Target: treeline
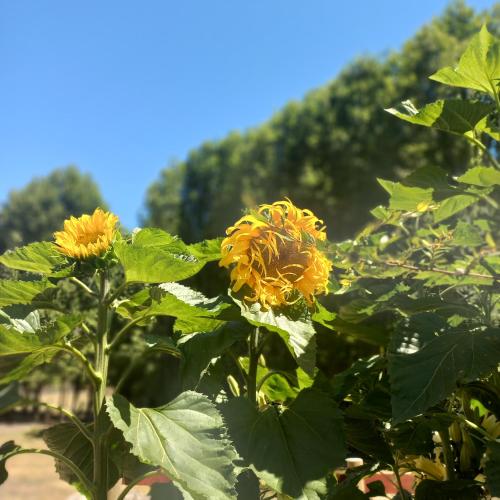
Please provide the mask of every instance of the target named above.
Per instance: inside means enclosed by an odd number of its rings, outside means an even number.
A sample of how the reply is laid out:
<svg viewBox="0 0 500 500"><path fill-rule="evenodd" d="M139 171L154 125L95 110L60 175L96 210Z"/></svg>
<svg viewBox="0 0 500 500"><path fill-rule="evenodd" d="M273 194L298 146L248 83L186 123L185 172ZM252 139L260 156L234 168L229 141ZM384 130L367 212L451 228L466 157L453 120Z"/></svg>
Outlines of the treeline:
<svg viewBox="0 0 500 500"><path fill-rule="evenodd" d="M233 132L220 141L208 142L190 153L184 162L176 163L166 168L147 192L144 225L157 226L178 234L188 242L222 235L225 229L245 207L289 197L299 206L309 207L324 218L329 228L329 237L336 240L351 236L354 230L367 221L369 210L385 199L384 191L374 187L374 177L396 179L423 165L438 165L450 171L461 171L470 159L470 148L459 140L442 133L405 127L383 110L408 97L418 103L430 102L445 96L442 88L427 78L438 68L455 61L469 39L487 19L492 31L497 31L500 20L500 5L494 6L489 12L478 15L463 2L454 2L442 15L425 26L396 53L383 58L363 57L353 62L330 83L310 93L300 102L291 102L265 124L243 133Z"/></svg>
<svg viewBox="0 0 500 500"><path fill-rule="evenodd" d="M383 58L363 57L353 62L333 81L307 95L302 101L289 103L266 123L244 133L234 132L220 141L208 142L190 153L186 160L166 167L147 192L141 224L164 228L190 242L221 235L245 207L289 197L299 206L309 207L324 218L329 228L329 238L337 240L350 236L369 218L369 210L385 199L384 191L373 186L374 177L396 179L423 165L438 165L450 171L461 170L470 158L469 146L443 133L404 126L383 110L407 97L418 103L429 102L443 96L443 90L427 77L437 69L456 60L468 40L486 19L492 32L500 32L500 3L485 13L477 14L462 1L452 3L443 14L425 26L396 53ZM107 206L91 177L70 166L33 181L23 189L12 193L0 211L0 251L32 241L48 239L67 216L93 210L96 205Z"/></svg>

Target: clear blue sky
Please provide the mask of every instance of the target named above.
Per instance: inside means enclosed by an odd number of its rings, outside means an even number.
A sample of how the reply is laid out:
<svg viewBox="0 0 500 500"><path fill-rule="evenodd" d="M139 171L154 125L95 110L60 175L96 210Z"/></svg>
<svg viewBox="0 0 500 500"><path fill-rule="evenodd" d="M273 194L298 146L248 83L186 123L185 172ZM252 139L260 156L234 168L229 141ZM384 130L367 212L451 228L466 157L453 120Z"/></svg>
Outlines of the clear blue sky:
<svg viewBox="0 0 500 500"><path fill-rule="evenodd" d="M75 164L93 176L111 207L128 227L134 227L147 188L172 158L183 159L189 150L206 140L222 138L228 131L258 125L287 102L328 81L347 63L359 54L381 54L397 48L422 25L445 8L447 0L151 0L142 2L129 0L0 0L0 201L5 201L10 190L22 187L34 176L41 176L56 167ZM493 0L469 0L468 4L478 9L491 7Z"/></svg>

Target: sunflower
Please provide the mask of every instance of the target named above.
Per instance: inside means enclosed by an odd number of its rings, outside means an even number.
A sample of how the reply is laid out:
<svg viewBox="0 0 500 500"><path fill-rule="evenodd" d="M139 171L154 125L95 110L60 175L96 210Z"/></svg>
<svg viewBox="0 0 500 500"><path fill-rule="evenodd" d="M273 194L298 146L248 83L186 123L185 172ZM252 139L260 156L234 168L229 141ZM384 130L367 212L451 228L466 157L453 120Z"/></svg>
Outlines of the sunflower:
<svg viewBox="0 0 500 500"><path fill-rule="evenodd" d="M77 259L85 259L91 256L98 256L104 253L110 246L116 231L116 225L118 221L118 217L110 212L105 212L101 209L97 208L92 215L85 214L78 218L72 217L64 221L64 231L59 231L54 233L55 243L59 251L70 257Z"/></svg>
<svg viewBox="0 0 500 500"><path fill-rule="evenodd" d="M227 236L221 244L222 258L218 264L223 267L232 267L231 274L232 290L236 292L246 285L252 293L244 298L251 302L260 302L263 307L268 307L293 304L303 296L310 305L315 295L326 292L332 264L317 246L317 241L326 241L326 232L322 222L310 210L297 208L291 201L287 200L259 206L257 210L242 217L226 231Z"/></svg>

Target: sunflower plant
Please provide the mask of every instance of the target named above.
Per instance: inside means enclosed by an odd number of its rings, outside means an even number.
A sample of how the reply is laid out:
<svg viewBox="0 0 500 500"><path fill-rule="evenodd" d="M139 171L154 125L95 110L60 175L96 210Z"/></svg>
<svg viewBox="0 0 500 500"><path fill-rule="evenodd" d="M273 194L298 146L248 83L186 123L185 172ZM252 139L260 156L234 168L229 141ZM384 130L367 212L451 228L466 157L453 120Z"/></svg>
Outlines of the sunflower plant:
<svg viewBox="0 0 500 500"><path fill-rule="evenodd" d="M0 448L1 480L7 479L6 461L15 455L27 453L47 454L55 459L58 474L89 498L102 500L121 477L127 484L120 497L145 478L161 473L171 479L166 495L178 490L187 498L235 498L240 495L258 496L262 488L297 497L305 492L326 493L327 473L343 462L345 451L340 410L326 393L314 387L316 346L314 322L325 315L315 298L328 292L331 263L327 255L325 226L315 215L287 200L257 207L228 228L226 238L189 245L159 229L145 228L124 235L114 214L100 210L64 221L51 242L36 243L5 252L0 262L17 274L18 279L0 281L0 347L2 395L0 401L2 412L19 406L40 405L60 414L67 420L44 431L45 449L27 449L8 441ZM34 401L24 396L18 384L40 366L64 358L84 374L93 394L91 420L44 401ZM176 379L165 381L176 396L158 408L139 408L122 395L132 373L145 357L160 352L178 367ZM231 269L228 278L231 288L227 295L209 298L180 282L193 277L209 262ZM277 340L297 368L281 371L265 365L264 349L271 339ZM134 333L129 365L112 384L108 375L122 346L131 342ZM60 295L72 289L66 286L67 281L87 296L90 306L78 310L71 301L60 301ZM264 464L254 463L252 456L278 438ZM298 468L294 462L306 445L314 456ZM161 317L174 318L173 328L161 328ZM280 425L287 427L290 436L281 441ZM256 434L252 428L264 424Z"/></svg>

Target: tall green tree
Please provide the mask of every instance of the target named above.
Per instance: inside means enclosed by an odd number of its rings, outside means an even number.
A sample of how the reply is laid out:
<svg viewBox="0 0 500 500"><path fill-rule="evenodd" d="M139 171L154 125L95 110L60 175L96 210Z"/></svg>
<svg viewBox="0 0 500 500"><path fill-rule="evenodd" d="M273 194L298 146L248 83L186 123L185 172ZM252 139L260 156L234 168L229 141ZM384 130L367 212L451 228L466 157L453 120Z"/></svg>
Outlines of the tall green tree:
<svg viewBox="0 0 500 500"><path fill-rule="evenodd" d="M92 211L99 206L105 208L106 206L98 187L90 175L81 173L75 165L64 168L56 169L47 176L33 179L30 183L20 190L12 191L0 211L0 251L40 240L50 240L54 231L59 229L61 222L70 216Z"/></svg>
<svg viewBox="0 0 500 500"><path fill-rule="evenodd" d="M402 95L410 97L417 103L463 94L464 90L442 88L426 77L439 68L455 61L469 39L486 17L493 32L499 27L500 9L494 8L488 13L479 15L460 1L452 4L443 14L424 27L397 52L384 57L363 57L353 62L330 83L310 93L301 102L291 102L264 124L244 133L233 132L220 141L206 143L189 154L186 160L167 168L147 192L145 223L162 227L190 241L219 236L232 221L234 214L246 207L288 196L300 206L307 206L323 216L329 227L329 237L339 239L351 235L352 231L366 222L369 208L384 201L383 189L373 189L374 177L401 178L414 169L426 165L436 165L453 172L463 170L471 156L471 147L454 137L435 130L429 138L428 132L401 127L382 110L399 101Z"/></svg>

